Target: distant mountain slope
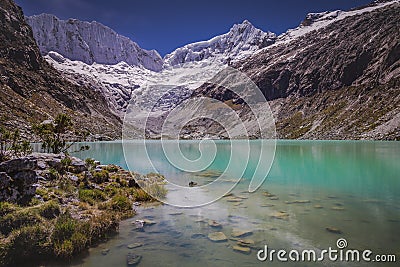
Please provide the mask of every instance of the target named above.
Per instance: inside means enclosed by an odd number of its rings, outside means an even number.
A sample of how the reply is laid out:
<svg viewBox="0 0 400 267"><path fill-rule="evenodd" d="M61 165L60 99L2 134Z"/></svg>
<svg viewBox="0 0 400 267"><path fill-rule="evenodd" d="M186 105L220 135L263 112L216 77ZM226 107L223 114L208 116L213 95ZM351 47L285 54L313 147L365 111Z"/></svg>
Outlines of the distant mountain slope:
<svg viewBox="0 0 400 267"><path fill-rule="evenodd" d="M45 14L27 17L26 20L33 30L34 36L38 43L41 53L44 55L51 51L54 51L72 60L77 60L89 64L95 63L112 65L123 61L130 65L143 67L150 70L159 71L163 65L161 56L154 50L148 51L141 48L134 42L128 38L120 35L109 28L97 22L85 22L74 19L65 20L61 20L52 15Z"/></svg>
<svg viewBox="0 0 400 267"><path fill-rule="evenodd" d="M103 95L86 87L74 85L61 77L60 73L53 68L41 57L30 27L26 23L21 9L15 5L12 0L1 0L0 5L0 86L0 125L10 129L20 129L25 136L31 139L30 124L53 118L60 112L69 113L77 123L77 127L90 131L93 137L100 137L118 138L120 134L121 120L111 113Z"/></svg>
<svg viewBox="0 0 400 267"><path fill-rule="evenodd" d="M260 51L249 58L234 66L243 71L257 84L272 106L277 122L277 131L280 138L329 139L359 139L363 138L386 139L400 139L400 5L398 0L346 12L339 11L308 15L306 21L298 28L278 37L276 43ZM203 87L198 92L226 101L223 92L217 88Z"/></svg>

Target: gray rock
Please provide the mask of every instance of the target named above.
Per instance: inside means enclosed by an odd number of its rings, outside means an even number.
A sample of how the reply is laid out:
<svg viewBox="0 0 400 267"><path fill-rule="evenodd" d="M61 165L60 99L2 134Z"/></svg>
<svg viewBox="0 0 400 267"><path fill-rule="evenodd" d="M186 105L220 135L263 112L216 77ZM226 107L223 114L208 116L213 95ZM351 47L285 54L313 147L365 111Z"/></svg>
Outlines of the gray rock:
<svg viewBox="0 0 400 267"><path fill-rule="evenodd" d="M26 158L13 159L11 160L0 163L0 172L5 172L9 174L22 171L30 171L34 170L38 167L37 164L37 160L26 157Z"/></svg>
<svg viewBox="0 0 400 267"><path fill-rule="evenodd" d="M85 163L86 162L80 161L82 160L77 161L73 160L69 169L72 173L81 173L87 171L88 171L88 169Z"/></svg>
<svg viewBox="0 0 400 267"><path fill-rule="evenodd" d="M0 187L2 190L8 187L11 181L11 177L7 175L8 174L4 172L0 172Z"/></svg>

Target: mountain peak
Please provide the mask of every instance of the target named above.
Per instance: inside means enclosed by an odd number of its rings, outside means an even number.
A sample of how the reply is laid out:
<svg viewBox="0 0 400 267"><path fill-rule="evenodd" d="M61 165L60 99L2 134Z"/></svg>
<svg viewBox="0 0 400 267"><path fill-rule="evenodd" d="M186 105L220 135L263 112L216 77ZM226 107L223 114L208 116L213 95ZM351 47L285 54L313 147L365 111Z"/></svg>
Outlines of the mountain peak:
<svg viewBox="0 0 400 267"><path fill-rule="evenodd" d="M69 59L81 61L88 64L96 63L112 65L121 62L125 62L129 65L143 67L150 70L157 71L161 70L162 66L162 57L154 50L149 51L141 48L134 42L128 38L118 34L110 28L98 22L91 22L81 21L76 19L60 20L56 16L48 14L42 14L29 17L26 17L26 21L31 25L36 40L39 46L41 53L45 55L52 51L56 52Z"/></svg>
<svg viewBox="0 0 400 267"><path fill-rule="evenodd" d="M164 64L172 66L189 62L200 61L206 59L222 61L224 63L228 63L232 60L244 59L246 51L256 51L261 48L265 47L274 43L276 36L274 33L269 32L265 32L253 26L248 20L244 20L242 23L233 25L229 32L215 37L209 40L193 43L177 49L164 57Z"/></svg>

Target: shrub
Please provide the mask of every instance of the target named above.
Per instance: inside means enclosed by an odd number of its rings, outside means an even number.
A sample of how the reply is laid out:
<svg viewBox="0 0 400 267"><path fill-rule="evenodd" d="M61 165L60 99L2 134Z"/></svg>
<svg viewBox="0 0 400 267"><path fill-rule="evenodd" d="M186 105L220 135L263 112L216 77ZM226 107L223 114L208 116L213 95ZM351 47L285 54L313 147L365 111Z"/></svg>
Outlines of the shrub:
<svg viewBox="0 0 400 267"><path fill-rule="evenodd" d="M147 193L147 192L140 188L135 190L133 195L135 199L135 201L150 201L154 199Z"/></svg>
<svg viewBox="0 0 400 267"><path fill-rule="evenodd" d="M57 243L54 246L54 253L57 257L66 258L71 258L74 252L74 249L73 244L71 240L64 240L64 241Z"/></svg>
<svg viewBox="0 0 400 267"><path fill-rule="evenodd" d="M64 240L68 240L71 238L75 231L77 226L77 221L71 217L69 213L64 213L57 218L51 238L54 243L58 244L62 244Z"/></svg>
<svg viewBox="0 0 400 267"><path fill-rule="evenodd" d="M87 165L88 169L94 169L96 166L95 160L91 158L87 158L86 160L85 158L86 167Z"/></svg>
<svg viewBox="0 0 400 267"><path fill-rule="evenodd" d="M0 162L5 161L14 157L24 156L28 155L32 152L32 148L29 142L21 139L20 134L18 129L13 132L7 130L3 127L0 127Z"/></svg>
<svg viewBox="0 0 400 267"><path fill-rule="evenodd" d="M159 199L164 199L167 193L167 189L162 185L157 184L155 183L156 184L151 184L147 185L144 187L145 191L149 193L152 197Z"/></svg>
<svg viewBox="0 0 400 267"><path fill-rule="evenodd" d="M51 244L49 238L49 226L42 224L37 224L30 226L26 226L12 232L9 239L6 250L6 258L10 261L9 264L15 264L22 261L27 258L31 259L35 259L42 258L50 253L50 246Z"/></svg>
<svg viewBox="0 0 400 267"><path fill-rule="evenodd" d="M13 230L17 230L25 226L30 226L38 223L42 221L38 214L35 213L31 210L23 209L25 210L20 210L13 212L1 217L0 220L0 232L5 235L6 235L10 234Z"/></svg>
<svg viewBox="0 0 400 267"><path fill-rule="evenodd" d="M49 168L47 173L46 175L49 180L54 180L58 179L60 175L58 171L57 170L53 168Z"/></svg>
<svg viewBox="0 0 400 267"><path fill-rule="evenodd" d="M47 219L53 219L60 215L61 211L60 207L58 203L54 201L49 201L45 203L39 208L39 214L43 217Z"/></svg>
<svg viewBox="0 0 400 267"><path fill-rule="evenodd" d="M107 238L109 234L115 233L117 230L119 225L117 217L113 214L104 212L94 217L88 222L87 226L86 231L90 233L91 239L92 244L105 239Z"/></svg>
<svg viewBox="0 0 400 267"><path fill-rule="evenodd" d="M131 200L126 196L122 195L117 195L113 197L111 201L111 207L113 210L120 211L127 211L132 210L132 206L133 204Z"/></svg>
<svg viewBox="0 0 400 267"><path fill-rule="evenodd" d="M92 178L94 183L100 184L106 182L108 182L109 178L109 172L106 170L100 170L102 171L97 171L92 173Z"/></svg>
<svg viewBox="0 0 400 267"><path fill-rule="evenodd" d="M79 197L80 200L88 203L92 205L93 205L97 202L107 200L107 197L104 192L101 191L97 189L80 189L78 193Z"/></svg>
<svg viewBox="0 0 400 267"><path fill-rule="evenodd" d="M108 171L114 173L114 172L118 172L120 168L118 166L114 165L108 165L104 168Z"/></svg>
<svg viewBox="0 0 400 267"><path fill-rule="evenodd" d="M0 216L3 217L3 216L15 211L18 209L18 206L15 205L11 203L7 202L0 202Z"/></svg>

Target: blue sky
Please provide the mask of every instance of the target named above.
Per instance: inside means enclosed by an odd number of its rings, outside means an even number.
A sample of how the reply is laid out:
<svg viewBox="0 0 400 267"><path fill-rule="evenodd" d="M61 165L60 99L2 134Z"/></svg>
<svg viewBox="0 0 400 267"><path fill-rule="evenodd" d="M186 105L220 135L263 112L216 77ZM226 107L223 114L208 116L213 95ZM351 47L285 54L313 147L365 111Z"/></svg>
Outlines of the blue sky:
<svg viewBox="0 0 400 267"><path fill-rule="evenodd" d="M162 56L172 51L176 48L192 42L210 39L215 36L229 31L233 24L241 22L246 19L259 28L265 31L271 31L279 34L297 26L309 12L319 12L328 10L347 9L369 3L373 0L241 0L220 1L216 0L199 0L195 1L185 0L154 1L150 0L46 0L16 0L17 4L22 7L26 15L45 13L53 14L62 19L75 18L88 21L96 20L110 27L119 33L130 38L146 49L156 49Z"/></svg>

